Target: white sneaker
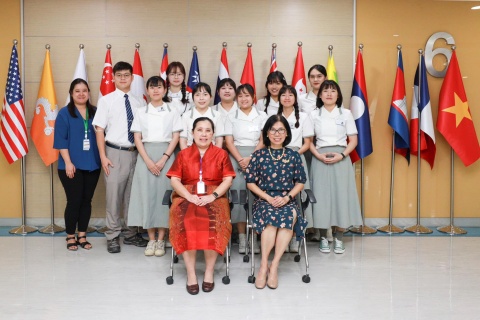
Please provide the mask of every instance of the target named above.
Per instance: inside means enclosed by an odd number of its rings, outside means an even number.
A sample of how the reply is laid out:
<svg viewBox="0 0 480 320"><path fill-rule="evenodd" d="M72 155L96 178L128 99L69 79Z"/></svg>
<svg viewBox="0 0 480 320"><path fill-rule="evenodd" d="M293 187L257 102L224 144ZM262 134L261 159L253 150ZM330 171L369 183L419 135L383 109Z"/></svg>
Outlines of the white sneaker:
<svg viewBox="0 0 480 320"><path fill-rule="evenodd" d="M239 249L239 254L245 254L246 250L246 242L247 244L246 238L246 234L238 234Z"/></svg>
<svg viewBox="0 0 480 320"><path fill-rule="evenodd" d="M254 234L254 238L253 249L254 253L256 254L260 253L260 246L257 240L257 236L258 235Z"/></svg>
<svg viewBox="0 0 480 320"><path fill-rule="evenodd" d="M150 240L148 243L146 248L144 252L145 256L153 256L155 251L155 247L156 241L154 240Z"/></svg>
<svg viewBox="0 0 480 320"><path fill-rule="evenodd" d="M329 243L327 239L322 237L320 241L319 251L323 253L330 253L331 251L330 246L329 248Z"/></svg>
<svg viewBox="0 0 480 320"><path fill-rule="evenodd" d="M327 238L325 238L329 241L327 242L333 242L333 239L332 228L329 228L327 231Z"/></svg>
<svg viewBox="0 0 480 320"><path fill-rule="evenodd" d="M334 249L334 253L339 254L343 254L345 252L345 248L343 244L343 241L339 240L335 238Z"/></svg>
<svg viewBox="0 0 480 320"><path fill-rule="evenodd" d="M159 240L156 242L155 249L154 253L156 257L160 257L164 255L165 255L165 241L163 240Z"/></svg>
<svg viewBox="0 0 480 320"><path fill-rule="evenodd" d="M311 237L310 240L315 242L319 242L321 237L320 235L320 231L319 229L315 229L314 233Z"/></svg>
<svg viewBox="0 0 480 320"><path fill-rule="evenodd" d="M296 240L295 235L291 240L289 245L289 249L290 253L298 253L299 241Z"/></svg>

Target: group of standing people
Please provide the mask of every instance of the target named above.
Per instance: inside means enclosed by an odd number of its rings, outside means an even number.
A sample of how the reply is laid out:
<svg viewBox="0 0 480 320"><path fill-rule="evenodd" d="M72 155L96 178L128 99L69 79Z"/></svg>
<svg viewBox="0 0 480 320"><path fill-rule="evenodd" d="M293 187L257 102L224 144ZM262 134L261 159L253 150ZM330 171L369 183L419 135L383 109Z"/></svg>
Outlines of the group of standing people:
<svg viewBox="0 0 480 320"><path fill-rule="evenodd" d="M116 90L100 99L96 108L90 104L88 83L76 78L70 85L70 103L59 112L56 123L54 148L60 150L58 173L67 197L65 214L67 250L92 249L86 238L86 231L91 213L91 202L102 168L106 187L106 226L107 250L111 253L120 253L120 234L124 236L123 243L144 247L146 256L164 256L167 233L174 249L183 256L187 271L187 292L197 295L199 287L195 270L196 250L204 250L206 265L202 288L205 293L214 290L214 267L217 256L224 253L232 232L231 222L237 225L240 253L245 253L248 242L246 238L246 215L244 209L236 205L231 212L227 192L230 188L238 190L248 188L255 196L249 198L253 211L253 228L260 236L261 248L255 241L254 252L261 252L262 257L255 286L260 289L266 286L275 289L278 285L278 265L284 252L298 252L298 240L304 237L306 228L313 228L319 236L321 253L331 252L326 230L335 225L334 253L344 253L343 232L346 227L362 224L353 168L349 156L357 144L357 132L351 111L342 107L342 95L337 82L326 80L326 69L320 65L311 66L308 75L312 91L299 97L294 87L288 85L283 74L278 71L270 73L265 84L267 95L256 104L253 86L245 83L237 88L233 79L222 79L217 90L222 101L211 108L212 91L207 83L199 83L189 94L185 85L185 67L179 62L172 62L167 69L167 81L156 75L148 79L146 87L150 102L146 104L130 92L134 72L130 63L118 62L113 68ZM305 188L312 188L318 203L307 208L304 219L294 198ZM171 186L174 191L170 210L161 203L164 193ZM149 240L144 239L136 227L146 228ZM269 253L275 248L273 260L269 263Z"/></svg>

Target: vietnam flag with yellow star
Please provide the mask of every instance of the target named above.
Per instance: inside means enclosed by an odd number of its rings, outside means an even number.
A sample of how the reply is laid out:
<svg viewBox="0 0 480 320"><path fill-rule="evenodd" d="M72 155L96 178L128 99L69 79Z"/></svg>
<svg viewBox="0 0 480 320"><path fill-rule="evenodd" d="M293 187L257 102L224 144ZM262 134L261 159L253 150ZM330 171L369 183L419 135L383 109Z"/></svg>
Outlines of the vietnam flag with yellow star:
<svg viewBox="0 0 480 320"><path fill-rule="evenodd" d="M445 138L463 162L465 166L469 166L480 158L480 148L469 108L467 99L455 51L453 51L444 81L441 88L439 99L439 108L436 126L439 131Z"/></svg>

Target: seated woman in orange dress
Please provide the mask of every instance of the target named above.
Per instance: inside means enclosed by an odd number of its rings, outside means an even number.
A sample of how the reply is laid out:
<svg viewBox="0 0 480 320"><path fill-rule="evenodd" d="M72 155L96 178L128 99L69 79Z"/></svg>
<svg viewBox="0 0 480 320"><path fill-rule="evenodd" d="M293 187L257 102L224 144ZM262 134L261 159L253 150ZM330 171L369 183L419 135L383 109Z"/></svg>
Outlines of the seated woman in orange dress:
<svg viewBox="0 0 480 320"><path fill-rule="evenodd" d="M196 294L200 291L195 271L196 255L197 250L204 250L206 265L202 288L205 293L214 290L214 268L217 256L224 253L231 235L230 213L229 202L225 195L232 183L235 173L226 151L213 145L214 126L213 121L206 117L200 117L195 120L193 126L193 135L194 143L189 147L179 152L167 175L171 180L171 184L174 190L170 215L170 240L177 253L182 255L185 262L187 273L187 293Z"/></svg>

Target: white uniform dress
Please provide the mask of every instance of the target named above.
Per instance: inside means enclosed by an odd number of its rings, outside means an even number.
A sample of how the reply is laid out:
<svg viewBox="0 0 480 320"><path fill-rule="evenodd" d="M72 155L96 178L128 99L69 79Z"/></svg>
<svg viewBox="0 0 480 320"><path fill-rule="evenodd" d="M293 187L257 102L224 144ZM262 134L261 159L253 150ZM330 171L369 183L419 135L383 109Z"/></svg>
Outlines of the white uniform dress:
<svg viewBox="0 0 480 320"><path fill-rule="evenodd" d="M326 164L322 162L315 157L312 158L311 179L311 185L317 201L313 208L313 227L317 228L326 229L332 226L337 226L341 228L347 228L353 225L361 225L362 221L358 196L356 186L354 169L349 156L334 164ZM319 153L335 152L340 153L344 151L347 145L347 136L352 135L357 135L357 131L353 116L350 110L336 107L330 112L323 107L313 111L310 115L313 123L316 137L316 148Z"/></svg>
<svg viewBox="0 0 480 320"><path fill-rule="evenodd" d="M190 92L186 92L186 97L189 101L185 104L181 102L182 98L182 92L180 91L176 93L172 93L169 89L167 95L169 97L171 101L169 105L176 109L180 116L187 111L189 111L193 106L193 101L192 96Z"/></svg>
<svg viewBox="0 0 480 320"><path fill-rule="evenodd" d="M213 110L210 106L204 114L199 113L196 107L193 107L190 111L186 112L182 115L182 120L183 130L180 135L180 138L184 138L187 139L187 146L191 146L193 142L193 133L192 135L193 124L196 119L200 117L206 117L212 120L214 124L215 128L215 133L213 137L213 143L215 142L215 138L218 137L224 136L224 128L221 113Z"/></svg>
<svg viewBox="0 0 480 320"><path fill-rule="evenodd" d="M269 104L267 108L265 107L266 103L266 98L265 98L258 101L257 102L256 106L257 110L261 112L265 112L265 109L267 109L267 112L266 112L268 116L276 115L278 112L279 106L279 102L274 101L271 97L270 100Z"/></svg>
<svg viewBox="0 0 480 320"><path fill-rule="evenodd" d="M217 125L218 127L221 126L222 126L223 129L225 126L226 120L229 114L235 114L235 112L239 109L236 101L234 101L233 105L229 111L225 110L222 106L221 102L213 106L212 107L213 110L219 112L222 116ZM225 141L224 144L224 149L226 149L225 145ZM224 129L221 130L224 132Z"/></svg>
<svg viewBox="0 0 480 320"><path fill-rule="evenodd" d="M262 133L262 129L268 117L264 112L260 112L253 107L248 115L239 109L233 114L229 114L225 122L225 136L233 136L234 144L242 157L247 157L251 155L258 143ZM246 186L244 172L234 157L230 155L231 161L235 170L237 175L233 182L231 189L234 190L246 190ZM246 222L246 215L244 210L238 206L234 206L231 215L232 223L242 222ZM253 196L248 199L253 205Z"/></svg>
<svg viewBox="0 0 480 320"><path fill-rule="evenodd" d="M306 94L299 95L298 100L298 104L301 112L303 112L307 114L307 115L311 113L312 111L316 109L317 96L312 92L314 91L311 91Z"/></svg>
<svg viewBox="0 0 480 320"><path fill-rule="evenodd" d="M288 118L283 114L282 114L287 120L289 124L290 128L292 132L292 138L291 142L286 146L296 151L297 151L302 147L303 143L303 138L309 138L314 137L314 131L313 124L311 118L307 114L303 112L299 112L299 126L297 129L295 126L297 120L295 116L295 112L292 112ZM308 223L308 227L313 227L312 206L310 203L304 213L305 215L305 219ZM306 174L308 178L304 186L304 189L310 189L310 182L309 173L307 165L304 154L301 154L300 156L302 160ZM302 197L304 201L306 198L306 194L302 191Z"/></svg>
<svg viewBox="0 0 480 320"><path fill-rule="evenodd" d="M161 204L165 192L170 186L170 181L165 175L174 161L175 156L172 154L165 164L159 176L153 175L148 169L143 159L139 154L137 159L135 171L133 179L130 199L128 221L130 225L146 228L157 228L159 227L168 228L169 224L169 208ZM165 103L159 107L155 107L150 104L138 110L131 127L131 132L140 132L142 135L142 141L146 152L151 159L156 162L161 158L166 151L172 139L173 133L183 131L180 115L171 105Z"/></svg>

